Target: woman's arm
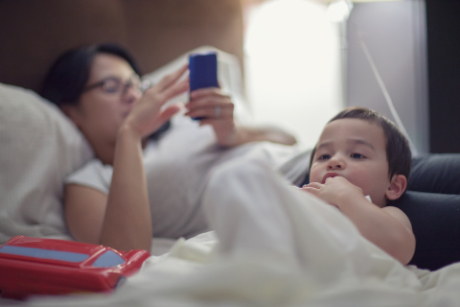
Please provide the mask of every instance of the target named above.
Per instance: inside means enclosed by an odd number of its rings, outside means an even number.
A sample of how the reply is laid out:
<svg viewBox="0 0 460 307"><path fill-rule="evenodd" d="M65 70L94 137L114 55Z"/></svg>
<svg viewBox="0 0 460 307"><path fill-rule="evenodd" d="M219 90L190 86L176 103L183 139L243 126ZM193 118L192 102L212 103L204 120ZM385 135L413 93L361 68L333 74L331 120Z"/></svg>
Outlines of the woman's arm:
<svg viewBox="0 0 460 307"><path fill-rule="evenodd" d="M107 201L107 206L101 229L100 240L101 244L111 246L119 250L142 249L150 251L153 232L151 223L150 206L147 190L146 179L143 166L142 158L141 135L136 131L128 126L123 125L119 132L116 145L114 160L112 180Z"/></svg>
<svg viewBox="0 0 460 307"><path fill-rule="evenodd" d="M146 181L143 167L141 141L140 135L123 126L118 135L113 168L112 181L108 195L95 189L75 184L67 185L65 191L65 216L68 227L73 237L78 241L90 243L107 245L120 250L143 249L150 251L152 236L152 228L149 202Z"/></svg>
<svg viewBox="0 0 460 307"><path fill-rule="evenodd" d="M231 137L225 142L220 145L227 146L235 146L246 143L253 142L261 141L265 141L287 145L291 146L296 144L297 142L296 138L291 134L287 132L280 128L272 126L252 126L242 125L235 123L234 131Z"/></svg>
<svg viewBox="0 0 460 307"><path fill-rule="evenodd" d="M176 105L170 106L162 110L162 106L171 98L188 90L188 80L178 81L187 69L186 65L179 70L165 77L154 87L149 89L136 104L124 122L119 131L116 144L113 169L112 181L108 197L106 210L101 232L101 243L123 250L138 249L150 250L153 235L146 179L143 166L141 141L170 119L180 108Z"/></svg>
<svg viewBox="0 0 460 307"><path fill-rule="evenodd" d="M66 223L69 230L74 239L81 242L96 244L100 244L100 235L106 207L107 203L107 194L95 189L86 186L75 184L68 184L65 188L64 210Z"/></svg>
<svg viewBox="0 0 460 307"><path fill-rule="evenodd" d="M187 65L179 70L163 78L155 87L148 89L135 105L119 130L116 141L114 157L112 181L108 196L104 197L92 189L79 186L69 185L66 190L65 214L72 234L76 239L106 245L120 250L143 249L150 251L153 234L146 179L143 166L142 147L142 140L155 131L175 114L181 108L176 105L169 106L163 109L164 103L173 97L188 90L188 80L178 81L187 70Z"/></svg>
<svg viewBox="0 0 460 307"><path fill-rule="evenodd" d="M211 125L214 130L218 143L222 146L227 147L231 147L250 142L261 141L266 141L288 145L292 145L296 144L296 140L294 136L280 128L268 126L252 126L242 125L237 122L234 117L234 105L229 96L221 93L220 89L216 88L207 88L193 91L190 96L191 100L186 106L188 111L185 115L195 118L205 118L200 121L200 125Z"/></svg>

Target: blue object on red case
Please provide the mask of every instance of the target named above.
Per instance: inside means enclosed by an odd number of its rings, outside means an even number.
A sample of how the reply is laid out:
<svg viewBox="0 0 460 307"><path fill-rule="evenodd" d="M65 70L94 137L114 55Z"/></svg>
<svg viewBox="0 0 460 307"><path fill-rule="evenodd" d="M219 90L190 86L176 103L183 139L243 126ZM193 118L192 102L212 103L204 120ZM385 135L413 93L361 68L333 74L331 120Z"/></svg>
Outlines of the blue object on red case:
<svg viewBox="0 0 460 307"><path fill-rule="evenodd" d="M70 241L53 239L34 238L22 236L15 236L0 247L0 289L2 297L20 299L37 294L65 294L79 292L92 292L111 291L129 276L138 271L144 261L151 255L145 250L133 250L128 252L118 251L106 246Z"/></svg>
<svg viewBox="0 0 460 307"><path fill-rule="evenodd" d="M218 87L217 70L217 56L216 52L210 52L206 53L197 53L189 55L190 86L190 91L193 91L197 89L211 87Z"/></svg>

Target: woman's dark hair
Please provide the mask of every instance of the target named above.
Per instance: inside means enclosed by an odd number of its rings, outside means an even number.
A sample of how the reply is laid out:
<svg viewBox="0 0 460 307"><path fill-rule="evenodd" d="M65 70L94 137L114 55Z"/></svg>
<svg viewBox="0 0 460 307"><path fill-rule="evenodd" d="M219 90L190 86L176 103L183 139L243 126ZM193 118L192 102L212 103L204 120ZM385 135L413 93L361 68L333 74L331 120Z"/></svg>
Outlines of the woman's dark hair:
<svg viewBox="0 0 460 307"><path fill-rule="evenodd" d="M389 178L391 179L393 175L398 174L404 175L408 179L411 168L412 157L408 140L397 127L393 122L377 112L364 107L350 107L343 110L331 119L328 123L332 122L336 120L348 118L364 120L379 125L383 130L386 140L386 155L389 167ZM316 147L315 147L312 152L310 160L310 169L312 164L315 153Z"/></svg>
<svg viewBox="0 0 460 307"><path fill-rule="evenodd" d="M45 78L40 92L41 96L54 103L59 106L65 104L77 104L89 78L91 68L94 58L97 54L104 53L117 56L127 61L135 72L139 75L141 74L137 64L127 50L119 45L111 43L92 45L81 47L67 51L56 60L47 74Z"/></svg>

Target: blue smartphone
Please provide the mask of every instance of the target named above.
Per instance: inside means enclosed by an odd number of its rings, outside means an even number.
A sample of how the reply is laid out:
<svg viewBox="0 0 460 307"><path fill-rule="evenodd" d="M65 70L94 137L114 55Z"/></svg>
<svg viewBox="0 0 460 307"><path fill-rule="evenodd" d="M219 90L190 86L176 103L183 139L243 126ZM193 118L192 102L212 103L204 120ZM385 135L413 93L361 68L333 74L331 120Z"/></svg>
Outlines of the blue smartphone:
<svg viewBox="0 0 460 307"><path fill-rule="evenodd" d="M190 54L189 57L190 84L190 91L202 88L211 87L218 87L217 74L217 56L216 52L209 52L205 53L200 53Z"/></svg>
<svg viewBox="0 0 460 307"><path fill-rule="evenodd" d="M218 83L217 72L217 56L216 52L209 52L205 53L195 53L189 55L189 68L190 74L189 78L190 82L190 92L201 88L214 87L219 87ZM198 120L205 119L202 117L198 118L192 118Z"/></svg>

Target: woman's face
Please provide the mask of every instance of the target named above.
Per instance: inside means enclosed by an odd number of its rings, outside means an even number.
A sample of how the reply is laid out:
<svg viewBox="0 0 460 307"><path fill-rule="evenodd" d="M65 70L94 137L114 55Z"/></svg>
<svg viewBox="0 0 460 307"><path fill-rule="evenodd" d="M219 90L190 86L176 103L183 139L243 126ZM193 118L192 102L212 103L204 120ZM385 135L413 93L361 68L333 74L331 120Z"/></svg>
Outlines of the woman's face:
<svg viewBox="0 0 460 307"><path fill-rule="evenodd" d="M130 112L134 104L141 96L139 75L137 76L130 65L122 58L110 54L100 53L95 56L91 69L89 78L86 85L86 89L81 96L78 105L69 107L64 111L73 121L89 141L95 152L97 157L104 163L111 164L113 160L113 155L118 131L124 120Z"/></svg>

